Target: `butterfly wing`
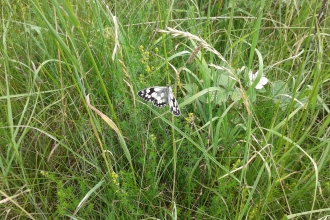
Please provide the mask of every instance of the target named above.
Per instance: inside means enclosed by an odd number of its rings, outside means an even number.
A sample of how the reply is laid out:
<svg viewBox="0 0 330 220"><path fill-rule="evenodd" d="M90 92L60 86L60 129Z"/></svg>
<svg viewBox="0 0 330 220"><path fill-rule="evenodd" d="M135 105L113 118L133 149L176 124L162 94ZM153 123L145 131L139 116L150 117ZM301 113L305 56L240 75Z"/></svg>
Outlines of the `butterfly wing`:
<svg viewBox="0 0 330 220"><path fill-rule="evenodd" d="M169 91L168 87L164 87L156 86L154 87L152 87L141 90L138 92L138 96L139 96L146 101L151 102L157 107L161 107L159 108L166 106L168 103L168 95Z"/></svg>
<svg viewBox="0 0 330 220"><path fill-rule="evenodd" d="M178 104L172 92L172 90L170 86L169 85L164 87L158 86L152 87L141 90L138 92L138 96L139 96L146 101L151 102L157 107L163 107L169 104L171 113L176 116L180 116L181 112Z"/></svg>
<svg viewBox="0 0 330 220"><path fill-rule="evenodd" d="M169 87L168 96L169 94L168 99L168 101L170 109L170 112L175 116L180 116L181 112L177 101L174 96L172 92L172 90L169 86L168 89Z"/></svg>

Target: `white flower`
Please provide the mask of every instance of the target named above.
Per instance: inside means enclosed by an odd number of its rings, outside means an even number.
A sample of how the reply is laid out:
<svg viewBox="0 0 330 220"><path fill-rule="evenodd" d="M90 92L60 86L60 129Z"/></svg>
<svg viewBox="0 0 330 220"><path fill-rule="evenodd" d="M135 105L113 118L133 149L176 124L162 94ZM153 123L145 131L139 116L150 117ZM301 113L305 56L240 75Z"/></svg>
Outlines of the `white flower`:
<svg viewBox="0 0 330 220"><path fill-rule="evenodd" d="M262 76L259 81L257 85L254 87L257 89L262 89L264 86L265 85L268 83L268 79L266 77ZM253 74L251 70L250 70L248 74L249 74L250 84L251 85L252 85L254 81L257 77L258 73L258 71Z"/></svg>

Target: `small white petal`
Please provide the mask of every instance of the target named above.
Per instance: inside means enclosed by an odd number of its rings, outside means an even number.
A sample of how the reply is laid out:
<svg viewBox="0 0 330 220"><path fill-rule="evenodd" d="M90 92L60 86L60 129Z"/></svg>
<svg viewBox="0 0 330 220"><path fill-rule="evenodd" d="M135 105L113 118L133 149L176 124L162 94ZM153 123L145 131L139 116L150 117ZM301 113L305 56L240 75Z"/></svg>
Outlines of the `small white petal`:
<svg viewBox="0 0 330 220"><path fill-rule="evenodd" d="M257 70L256 74L253 74L251 70L250 70L248 74L251 84L252 84L256 77L258 73L258 72Z"/></svg>
<svg viewBox="0 0 330 220"><path fill-rule="evenodd" d="M259 84L266 85L268 83L268 79L265 77L261 77L260 82L259 80Z"/></svg>
<svg viewBox="0 0 330 220"><path fill-rule="evenodd" d="M262 76L260 80L256 86L254 87L257 89L262 89L264 86L265 85L268 83L268 79L266 77ZM250 85L252 85L254 81L257 77L258 73L258 70L254 75L251 70L250 70L248 74L249 76L250 81Z"/></svg>

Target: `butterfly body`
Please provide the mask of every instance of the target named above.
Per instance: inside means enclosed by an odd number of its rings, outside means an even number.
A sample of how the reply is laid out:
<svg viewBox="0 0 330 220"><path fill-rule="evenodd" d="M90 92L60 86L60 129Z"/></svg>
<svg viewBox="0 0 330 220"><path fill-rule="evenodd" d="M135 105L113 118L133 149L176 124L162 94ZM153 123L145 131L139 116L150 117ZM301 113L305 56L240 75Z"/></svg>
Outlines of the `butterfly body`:
<svg viewBox="0 0 330 220"><path fill-rule="evenodd" d="M138 96L139 96L146 101L151 102L157 107L161 108L169 104L170 108L170 111L173 115L178 116L181 114L178 104L172 92L172 88L168 85L166 86L156 86L148 88L141 90L138 92Z"/></svg>

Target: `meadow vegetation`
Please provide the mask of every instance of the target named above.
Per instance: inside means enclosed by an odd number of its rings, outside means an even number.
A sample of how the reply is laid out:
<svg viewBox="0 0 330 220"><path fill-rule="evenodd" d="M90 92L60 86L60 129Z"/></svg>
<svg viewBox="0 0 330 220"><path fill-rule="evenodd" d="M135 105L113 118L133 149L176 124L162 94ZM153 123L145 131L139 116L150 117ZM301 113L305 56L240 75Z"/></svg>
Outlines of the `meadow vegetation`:
<svg viewBox="0 0 330 220"><path fill-rule="evenodd" d="M247 219L325 219L330 217L330 120L329 111L330 67L329 30L330 24L327 1L264 1L213 1L209 0L177 1L118 1L13 0L1 2L0 91L0 219ZM173 117L168 107L158 108L137 97L137 91L152 86L162 86L170 84L180 106L181 117ZM260 85L266 77L268 82ZM256 74L252 81L251 72Z"/></svg>

